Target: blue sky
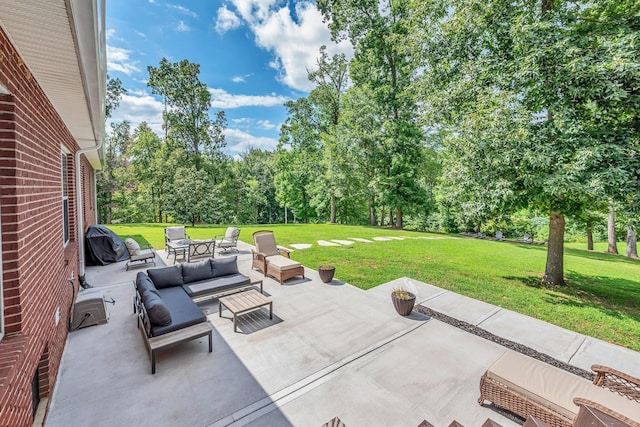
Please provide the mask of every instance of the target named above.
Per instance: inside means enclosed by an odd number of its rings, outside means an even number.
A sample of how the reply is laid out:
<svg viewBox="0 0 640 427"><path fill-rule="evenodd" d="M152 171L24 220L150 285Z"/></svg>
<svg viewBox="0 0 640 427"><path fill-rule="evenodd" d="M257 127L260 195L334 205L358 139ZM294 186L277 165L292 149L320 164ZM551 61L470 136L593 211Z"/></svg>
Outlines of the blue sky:
<svg viewBox="0 0 640 427"><path fill-rule="evenodd" d="M157 66L164 56L173 63L184 59L200 64L200 80L208 86L213 102L212 113L221 109L227 114L226 152L231 155L243 154L250 148L274 149L277 142L280 126L286 117L286 109L281 105L288 100L306 96L311 88L306 71L314 66L321 45L327 45L330 54L343 52L350 58L352 50L347 41L337 45L331 41L329 31L313 1L243 0L203 0L175 1L153 0L107 0L107 50L108 74L113 78L120 78L128 91L110 121L130 120L133 127L144 120L161 135L162 106L161 98L151 94L146 85L148 78L147 65Z"/></svg>

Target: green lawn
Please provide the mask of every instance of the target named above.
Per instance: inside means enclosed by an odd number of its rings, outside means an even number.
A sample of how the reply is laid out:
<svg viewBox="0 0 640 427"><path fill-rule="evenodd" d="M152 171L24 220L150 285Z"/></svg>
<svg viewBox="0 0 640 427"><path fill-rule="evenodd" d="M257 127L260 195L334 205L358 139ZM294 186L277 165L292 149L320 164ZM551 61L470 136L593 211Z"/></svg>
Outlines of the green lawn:
<svg viewBox="0 0 640 427"><path fill-rule="evenodd" d="M423 233L367 227L321 224L301 225L242 226L240 240L252 243L251 232L265 228L274 230L279 244L286 246L293 243L313 243L312 248L293 251L292 257L312 269L323 263L328 262L336 265L336 278L365 289L405 276L550 322L559 326L640 351L640 263L622 256L580 249L581 245L567 245L565 252L565 275L568 285L563 287L540 286L546 258L546 247L466 238L455 235ZM163 224L110 225L121 237L140 235L157 249L164 249ZM430 239L411 239L366 243L356 243L352 246L324 247L317 245L317 240L345 239L358 237L370 239L377 236L426 237ZM191 238L210 238L224 233L226 226L198 226L186 228ZM624 246L620 245L619 250L624 254Z"/></svg>

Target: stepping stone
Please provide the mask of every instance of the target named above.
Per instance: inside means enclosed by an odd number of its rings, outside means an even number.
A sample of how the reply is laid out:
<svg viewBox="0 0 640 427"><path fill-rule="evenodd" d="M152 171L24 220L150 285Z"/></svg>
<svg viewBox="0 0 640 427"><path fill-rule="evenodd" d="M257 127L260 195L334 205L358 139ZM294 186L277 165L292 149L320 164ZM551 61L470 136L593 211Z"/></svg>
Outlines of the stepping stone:
<svg viewBox="0 0 640 427"><path fill-rule="evenodd" d="M385 237L373 237L372 239L376 241L388 241L392 240L392 239Z"/></svg>
<svg viewBox="0 0 640 427"><path fill-rule="evenodd" d="M340 245L336 243L323 240L319 240L317 243L321 246L340 246Z"/></svg>
<svg viewBox="0 0 640 427"><path fill-rule="evenodd" d="M335 239L331 241L342 245L350 245L354 244L354 242L349 240L341 240Z"/></svg>
<svg viewBox="0 0 640 427"><path fill-rule="evenodd" d="M307 249L312 247L312 244L290 244L291 247L298 249Z"/></svg>
<svg viewBox="0 0 640 427"><path fill-rule="evenodd" d="M404 237L394 236L389 236L386 238L394 240L405 240L405 238Z"/></svg>
<svg viewBox="0 0 640 427"><path fill-rule="evenodd" d="M368 243L372 243L373 241L368 239L362 238L350 238L351 240L359 242Z"/></svg>

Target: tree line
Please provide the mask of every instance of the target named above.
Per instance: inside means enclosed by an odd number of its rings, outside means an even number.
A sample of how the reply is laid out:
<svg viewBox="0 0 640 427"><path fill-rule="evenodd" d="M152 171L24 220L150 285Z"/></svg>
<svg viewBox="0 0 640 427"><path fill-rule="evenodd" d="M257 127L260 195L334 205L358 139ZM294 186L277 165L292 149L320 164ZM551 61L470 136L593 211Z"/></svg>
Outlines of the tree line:
<svg viewBox="0 0 640 427"><path fill-rule="evenodd" d="M282 222L285 211L299 221L321 221L453 231L521 233L523 214L530 219L528 232L544 230L548 253L543 282L564 284L563 248L567 226L591 236L609 219L610 250L615 252L615 212L628 234L631 255L635 255L635 230L637 218L640 165L638 157L640 96L640 5L634 0L567 1L555 0L435 0L427 2L406 0L317 0L317 6L329 26L334 42L348 39L355 48L352 60L320 50L316 66L307 73L314 86L308 96L286 103L288 113L276 152L249 150L239 161L224 157L224 113L209 119L210 95L197 79L198 65L185 62L149 67L151 91L165 98L164 138L141 126L131 133L126 124L117 124L111 132L107 162L112 161L111 188L103 192L105 215L114 220L113 205L127 219L221 222ZM186 93L200 95L182 100Z"/></svg>

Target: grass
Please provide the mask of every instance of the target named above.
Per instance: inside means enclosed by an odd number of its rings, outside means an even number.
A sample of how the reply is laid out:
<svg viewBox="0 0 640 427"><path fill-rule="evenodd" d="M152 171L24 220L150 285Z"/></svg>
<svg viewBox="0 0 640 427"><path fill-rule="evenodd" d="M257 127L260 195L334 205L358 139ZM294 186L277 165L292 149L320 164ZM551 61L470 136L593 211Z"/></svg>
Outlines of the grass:
<svg viewBox="0 0 640 427"><path fill-rule="evenodd" d="M239 240L252 243L251 233L266 228L274 230L278 243L285 246L295 243L313 243L312 248L293 251L292 257L312 269L326 262L336 266L336 278L365 290L401 277L405 276L549 322L577 332L640 351L640 262L622 256L578 249L580 245L565 247L565 276L568 286L543 286L540 281L546 261L546 247L466 238L455 235L423 233L368 227L316 224L300 225L243 226ZM133 224L108 226L122 237L138 235L143 237L156 249L164 248L164 224ZM379 236L404 237L406 239L367 243L356 243L352 246L324 247L317 244L318 240L346 239L355 237L370 239ZM223 234L227 226L198 226L186 228L191 238L208 238Z"/></svg>

